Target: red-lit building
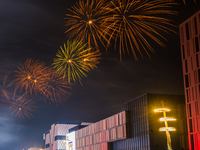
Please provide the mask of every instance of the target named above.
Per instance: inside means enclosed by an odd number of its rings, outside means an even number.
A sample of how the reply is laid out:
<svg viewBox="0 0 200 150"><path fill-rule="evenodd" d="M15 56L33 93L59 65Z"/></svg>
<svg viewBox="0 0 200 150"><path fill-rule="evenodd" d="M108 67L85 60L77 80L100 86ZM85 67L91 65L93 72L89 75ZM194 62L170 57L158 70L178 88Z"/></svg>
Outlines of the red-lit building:
<svg viewBox="0 0 200 150"><path fill-rule="evenodd" d="M184 86L185 94L186 107L187 117L188 133L189 145L189 149L192 150L200 150L200 11L199 11L185 21L179 26L180 36L181 52L183 71Z"/></svg>

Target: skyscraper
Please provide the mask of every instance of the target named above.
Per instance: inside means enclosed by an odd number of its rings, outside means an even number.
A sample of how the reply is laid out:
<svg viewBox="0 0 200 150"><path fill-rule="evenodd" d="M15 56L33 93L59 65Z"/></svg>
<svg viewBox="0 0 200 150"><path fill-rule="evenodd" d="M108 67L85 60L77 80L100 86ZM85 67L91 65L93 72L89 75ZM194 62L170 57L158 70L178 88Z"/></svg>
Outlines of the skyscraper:
<svg viewBox="0 0 200 150"><path fill-rule="evenodd" d="M186 104L187 122L188 129L189 149L192 150L199 150L200 148L200 11L199 11L185 21L179 26L180 36L181 51L182 57L183 74L184 84L185 100Z"/></svg>

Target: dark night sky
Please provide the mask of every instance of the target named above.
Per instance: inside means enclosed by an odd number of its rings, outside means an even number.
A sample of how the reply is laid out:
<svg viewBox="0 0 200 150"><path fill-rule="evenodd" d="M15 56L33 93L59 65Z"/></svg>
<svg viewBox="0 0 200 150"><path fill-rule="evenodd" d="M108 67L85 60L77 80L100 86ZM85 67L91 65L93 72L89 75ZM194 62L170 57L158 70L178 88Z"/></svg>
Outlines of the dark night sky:
<svg viewBox="0 0 200 150"><path fill-rule="evenodd" d="M115 51L110 48L107 53L102 47L102 58L97 68L88 73L88 77L82 79L83 87L78 83L73 86L72 94L63 105L54 106L56 105L46 103L37 97L34 97L39 110L31 120L21 121L11 115L9 111L9 106L5 99L1 94L0 105L0 150L18 150L27 149L31 147L41 147L43 142L42 137L43 133L50 129L50 126L57 121L63 121L71 123L78 123L82 121L89 122L94 122L103 119L123 110L123 103L144 93L183 94L183 84L181 58L179 42L179 35L171 33L170 35L164 34L168 41L164 41L167 47L163 48L155 44L154 48L156 52L151 59L146 56L143 58L139 57L139 62L135 62L132 56L123 56L123 62L120 61L118 51ZM19 63L23 63L28 58L35 58L45 62L47 65L51 65L58 49L67 39L64 34L65 28L64 26L65 22L64 18L68 8L76 2L69 0L0 0L0 67L12 71L16 70ZM180 15L170 18L176 21L177 26L200 9L200 5L199 0L197 0L197 4L190 2L186 5L180 4L174 8L180 12ZM178 34L178 28L176 30Z"/></svg>

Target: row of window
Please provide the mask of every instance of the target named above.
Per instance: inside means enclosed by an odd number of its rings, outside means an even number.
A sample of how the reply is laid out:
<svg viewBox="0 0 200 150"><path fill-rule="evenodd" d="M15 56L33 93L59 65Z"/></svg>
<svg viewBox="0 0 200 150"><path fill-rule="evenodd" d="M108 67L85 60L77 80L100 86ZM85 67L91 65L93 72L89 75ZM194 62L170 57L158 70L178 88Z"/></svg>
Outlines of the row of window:
<svg viewBox="0 0 200 150"><path fill-rule="evenodd" d="M108 129L114 128L118 126L120 126L126 123L127 113L124 111L115 115L105 119L93 124L86 127L77 131L76 133L76 137L79 138L93 134L104 131Z"/></svg>
<svg viewBox="0 0 200 150"><path fill-rule="evenodd" d="M81 147L89 145L96 144L104 142L107 142L115 140L115 141L123 138L126 138L126 125L124 125L108 130L104 131L91 135L81 138L77 139L76 137L76 147Z"/></svg>
<svg viewBox="0 0 200 150"><path fill-rule="evenodd" d="M198 21L196 16L190 20L183 26L180 27L180 32L181 42L182 44L185 40L187 41L193 36L198 34L198 30L200 30L199 28L200 20L200 13L199 16L199 21ZM185 36L183 36L184 32L185 30Z"/></svg>
<svg viewBox="0 0 200 150"><path fill-rule="evenodd" d="M193 38L192 41L187 41L186 43L182 44L182 48L181 46L182 52L182 59L187 59L185 58L191 56L192 52L194 53L192 54L199 52L200 48L199 43L200 45L200 39L199 41L200 37L199 35L199 37L197 36Z"/></svg>

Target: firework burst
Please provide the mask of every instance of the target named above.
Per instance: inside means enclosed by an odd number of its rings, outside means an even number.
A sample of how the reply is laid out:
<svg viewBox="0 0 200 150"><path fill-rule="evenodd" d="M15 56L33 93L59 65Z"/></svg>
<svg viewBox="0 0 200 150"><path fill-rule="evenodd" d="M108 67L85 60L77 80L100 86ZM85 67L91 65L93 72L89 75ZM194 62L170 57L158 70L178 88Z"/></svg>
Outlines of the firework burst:
<svg viewBox="0 0 200 150"><path fill-rule="evenodd" d="M75 41L67 41L67 46L65 43L63 49L60 45L60 48L56 54L57 58L54 58L54 62L53 64L56 69L56 71L63 75L63 77L64 79L67 74L68 78L68 81L74 80L75 83L78 79L80 83L82 77L86 77L87 76L86 73L93 69L97 67L96 65L99 63L100 55L101 55L98 50L95 51L90 48L87 48L87 44L82 44L82 42L73 40Z"/></svg>
<svg viewBox="0 0 200 150"><path fill-rule="evenodd" d="M141 49L143 49L147 54L150 58L149 52L154 52L154 50L150 44L147 40L148 38L152 39L160 45L164 47L165 46L158 37L167 40L157 31L163 31L165 32L174 31L166 26L175 26L169 22L172 20L158 16L162 14L169 15L176 15L177 12L170 10L172 2L169 2L157 0L147 1L149 0L111 0L110 2L111 6L106 9L109 9L110 14L103 22L104 26L107 26L107 30L108 30L112 33L111 36L115 41L115 50L117 46L117 43L119 43L119 47L120 59L125 52L129 53L129 48L132 52L135 60L137 61L136 49L142 57Z"/></svg>
<svg viewBox="0 0 200 150"><path fill-rule="evenodd" d="M70 94L71 87L72 83L71 85L65 77L63 80L63 76L60 74L56 73L54 69L50 68L48 68L48 72L45 79L45 85L44 83L43 88L40 89L40 93L44 95L44 97L52 102L61 103L62 101L66 101L68 97Z"/></svg>
<svg viewBox="0 0 200 150"><path fill-rule="evenodd" d="M104 41L109 42L106 36L109 33L104 31L107 31L105 30L106 26L102 25L102 20L106 18L106 15L110 12L105 8L108 7L108 3L104 0L86 0L86 2L83 0L79 0L79 1L80 2L76 3L76 6L72 6L69 10L72 14L66 14L66 27L71 26L66 31L68 38L71 39L74 37L78 40L82 40L84 43L88 43L89 48L90 47L95 46L98 50L98 39L104 46Z"/></svg>
<svg viewBox="0 0 200 150"><path fill-rule="evenodd" d="M15 97L11 103L10 110L12 115L13 115L21 120L25 121L27 117L28 118L34 117L35 112L36 114L37 109L36 104L32 99L28 99L28 98L25 94L16 98L16 95Z"/></svg>
<svg viewBox="0 0 200 150"><path fill-rule="evenodd" d="M24 92L28 92L31 94L34 92L36 95L39 91L41 87L42 88L45 83L44 80L47 72L46 71L47 68L46 68L44 63L39 61L40 60L28 59L22 65L21 63L19 67L18 65L18 71L16 71L15 79L16 83L16 86L15 91L18 89L20 89L21 92L23 88L26 91Z"/></svg>

